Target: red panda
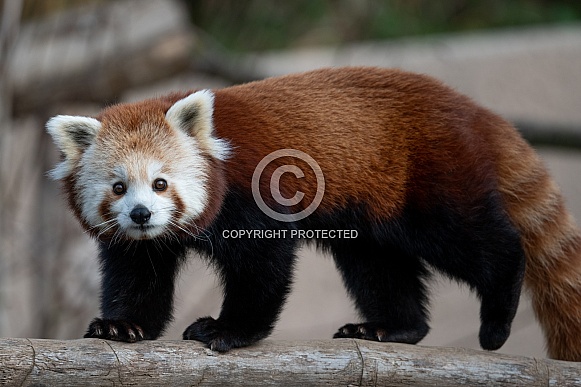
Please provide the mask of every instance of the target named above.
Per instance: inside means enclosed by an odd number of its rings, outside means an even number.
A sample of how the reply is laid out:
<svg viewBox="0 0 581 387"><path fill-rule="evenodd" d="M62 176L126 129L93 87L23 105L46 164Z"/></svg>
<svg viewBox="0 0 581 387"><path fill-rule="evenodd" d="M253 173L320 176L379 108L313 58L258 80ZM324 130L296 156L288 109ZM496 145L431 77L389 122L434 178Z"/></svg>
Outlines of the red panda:
<svg viewBox="0 0 581 387"><path fill-rule="evenodd" d="M266 337L272 330L290 290L297 246L307 238L331 253L364 322L343 325L334 336L416 344L429 332L427 283L432 268L469 285L481 300L480 344L486 350L497 350L508 338L524 280L545 335L548 353L552 358L581 361L581 232L565 208L560 192L536 154L510 123L428 76L390 69L354 67L320 70L274 78L221 89L181 92L140 102L106 107L98 117L55 116L46 125L64 158L50 174L62 182L70 206L84 228L99 242L102 278L101 317L91 322L85 336L132 342L159 337L171 319L175 278L189 248L197 250L217 269L225 296L219 318L201 317L184 331L183 338L197 340L218 351L250 345Z"/></svg>

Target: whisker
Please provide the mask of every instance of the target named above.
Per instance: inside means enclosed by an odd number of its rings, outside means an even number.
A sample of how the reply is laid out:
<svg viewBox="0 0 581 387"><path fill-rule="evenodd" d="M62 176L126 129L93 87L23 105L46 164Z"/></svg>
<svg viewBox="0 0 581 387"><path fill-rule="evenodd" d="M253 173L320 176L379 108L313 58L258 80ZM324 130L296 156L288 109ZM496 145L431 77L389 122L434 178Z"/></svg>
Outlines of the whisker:
<svg viewBox="0 0 581 387"><path fill-rule="evenodd" d="M124 251L125 254L128 254L134 242L134 240L132 239L130 239L129 242L126 247Z"/></svg>
<svg viewBox="0 0 581 387"><path fill-rule="evenodd" d="M154 274L154 275L157 279L157 272L156 272L154 264L152 259L151 258L148 247L146 247L146 253L148 257L152 267Z"/></svg>
<svg viewBox="0 0 581 387"><path fill-rule="evenodd" d="M195 227L198 232L203 234L206 237L208 237L212 235L208 230L200 227L195 224L196 223L192 221L191 224ZM174 209L173 211L177 214L180 215L185 215L185 213Z"/></svg>
<svg viewBox="0 0 581 387"><path fill-rule="evenodd" d="M210 258L213 257L214 249L212 241L210 237L211 233L206 230L198 226L193 222L190 223L195 227L197 231L203 235L197 235L186 229L174 221L169 219L169 224L179 229L196 240L204 241L209 242L210 246Z"/></svg>
<svg viewBox="0 0 581 387"><path fill-rule="evenodd" d="M118 225L115 223L111 223L113 224L107 225L109 226L105 228L100 231L97 236L98 237L102 236L104 234L110 230L116 227ZM116 232L118 231L117 229Z"/></svg>
<svg viewBox="0 0 581 387"><path fill-rule="evenodd" d="M108 220L107 220L98 224L92 226L88 229L92 229L100 227L104 225L106 225L116 221L116 219L110 219Z"/></svg>
<svg viewBox="0 0 581 387"><path fill-rule="evenodd" d="M169 220L168 223L173 226L179 229L188 235L196 239L200 239L198 235L196 235L190 231L185 228L181 226L177 223L175 221Z"/></svg>

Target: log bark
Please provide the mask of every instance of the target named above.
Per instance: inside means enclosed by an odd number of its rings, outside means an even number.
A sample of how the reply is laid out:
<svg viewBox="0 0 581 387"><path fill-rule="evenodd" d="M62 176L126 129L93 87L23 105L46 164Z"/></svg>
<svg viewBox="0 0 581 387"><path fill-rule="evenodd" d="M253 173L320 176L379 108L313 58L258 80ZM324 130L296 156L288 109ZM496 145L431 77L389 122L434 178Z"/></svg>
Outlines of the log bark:
<svg viewBox="0 0 581 387"><path fill-rule="evenodd" d="M132 344L91 339L65 341L0 338L0 385L36 386L43 385L76 386L119 385L157 386L161 385L184 386L274 385L283 386L347 385L354 386L538 386L581 386L581 364L544 359L538 359L457 348L427 347L362 341L350 339L300 342L266 341L253 347L234 350L226 354L215 353L196 342L180 341L151 341Z"/></svg>

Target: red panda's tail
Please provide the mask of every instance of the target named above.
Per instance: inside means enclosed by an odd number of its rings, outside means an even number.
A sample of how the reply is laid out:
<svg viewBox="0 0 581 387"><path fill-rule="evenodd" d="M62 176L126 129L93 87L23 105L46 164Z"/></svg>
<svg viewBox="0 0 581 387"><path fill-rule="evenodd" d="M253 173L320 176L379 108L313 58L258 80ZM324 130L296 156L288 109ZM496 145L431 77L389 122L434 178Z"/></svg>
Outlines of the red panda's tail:
<svg viewBox="0 0 581 387"><path fill-rule="evenodd" d="M527 258L526 263L525 286L531 297L534 310L544 332L548 354L552 358L571 361L581 361L581 232L570 213L566 209L559 189L548 173L540 159L527 143L512 129L507 131L504 123L496 129L503 129L500 142L496 141L497 172L499 179L499 186L509 215L521 235L523 247Z"/></svg>

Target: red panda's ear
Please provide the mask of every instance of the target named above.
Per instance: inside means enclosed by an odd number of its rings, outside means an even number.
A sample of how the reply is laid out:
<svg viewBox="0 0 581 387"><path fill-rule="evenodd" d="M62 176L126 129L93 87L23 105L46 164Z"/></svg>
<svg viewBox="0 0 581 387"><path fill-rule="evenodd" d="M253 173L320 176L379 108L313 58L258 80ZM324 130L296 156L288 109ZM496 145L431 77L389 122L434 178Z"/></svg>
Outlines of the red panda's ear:
<svg viewBox="0 0 581 387"><path fill-rule="evenodd" d="M60 152L64 155L64 159L55 169L50 172L50 176L55 179L62 179L70 174L84 151L93 141L101 127L101 123L96 119L87 117L59 115L52 118L46 123L46 128Z"/></svg>
<svg viewBox="0 0 581 387"><path fill-rule="evenodd" d="M196 138L202 148L216 158L223 160L227 158L230 151L227 141L215 137L213 125L213 108L214 94L209 90L201 90L190 95L176 102L166 113L166 121L173 127L183 131L190 136Z"/></svg>

